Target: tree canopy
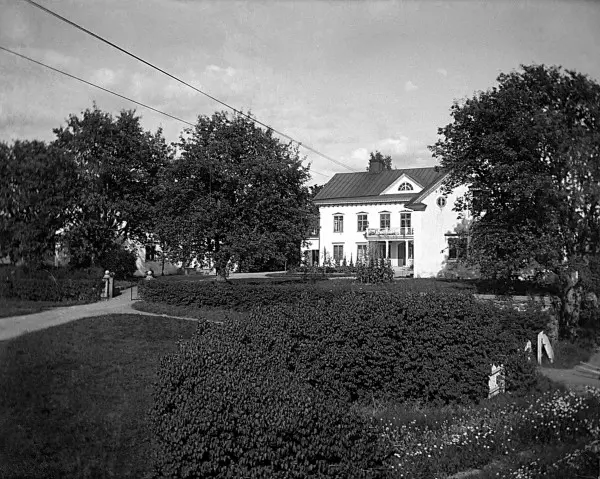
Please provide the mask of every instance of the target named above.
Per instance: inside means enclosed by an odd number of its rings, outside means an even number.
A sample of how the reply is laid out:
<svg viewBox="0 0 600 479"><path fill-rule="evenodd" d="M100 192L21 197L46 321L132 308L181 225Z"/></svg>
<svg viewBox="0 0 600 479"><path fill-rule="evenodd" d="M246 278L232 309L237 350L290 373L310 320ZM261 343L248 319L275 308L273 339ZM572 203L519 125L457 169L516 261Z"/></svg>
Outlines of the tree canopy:
<svg viewBox="0 0 600 479"><path fill-rule="evenodd" d="M480 264L483 274L494 277L505 277L529 267L539 271L551 270L561 275L569 275L578 263L600 253L600 85L585 75L553 66L531 65L498 77L498 85L451 107L452 122L438 131L440 138L430 149L449 174L446 189L450 190L461 184L469 187L468 193L458 202L458 210L469 211L473 218L471 230L471 257Z"/></svg>
<svg viewBox="0 0 600 479"><path fill-rule="evenodd" d="M72 157L63 150L43 142L35 141L17 141L10 145L0 142L0 257L8 256L13 263L22 260L34 265L39 265L47 255L54 252L58 232L65 224L75 207L73 197L80 187L75 164Z"/></svg>
<svg viewBox="0 0 600 479"><path fill-rule="evenodd" d="M228 266L234 263L249 270L274 261L284 262L288 258L299 258L301 242L305 239L312 217L309 189L304 185L309 177L308 169L302 165L298 149L275 138L270 130L261 130L252 120L240 115L231 117L222 111L211 116L200 116L195 127L184 131L177 146L180 155L169 167L160 188L159 221L155 230L160 239L175 258L186 262L211 260L221 278L227 277Z"/></svg>
<svg viewBox="0 0 600 479"><path fill-rule="evenodd" d="M160 129L153 134L144 130L135 111L124 110L116 117L100 110L94 104L94 108L85 110L80 117L71 114L65 127L55 129L56 138L54 145L70 153L75 162L82 187L76 196L77 207L70 217L65 233L71 253L76 263L93 262L113 247L115 242L125 238L144 239L152 227L155 200L154 189L157 185L162 171L167 164L171 154Z"/></svg>

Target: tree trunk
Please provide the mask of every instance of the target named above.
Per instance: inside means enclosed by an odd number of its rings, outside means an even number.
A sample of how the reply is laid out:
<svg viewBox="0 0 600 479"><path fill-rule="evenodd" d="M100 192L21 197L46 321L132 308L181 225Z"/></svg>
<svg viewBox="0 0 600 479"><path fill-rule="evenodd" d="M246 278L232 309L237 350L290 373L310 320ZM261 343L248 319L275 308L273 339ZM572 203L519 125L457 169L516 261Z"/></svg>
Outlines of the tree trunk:
<svg viewBox="0 0 600 479"><path fill-rule="evenodd" d="M582 302L584 298L584 289L578 271L568 271L561 279L562 286L560 293L561 306L560 311L560 335L567 338L575 336L579 321Z"/></svg>

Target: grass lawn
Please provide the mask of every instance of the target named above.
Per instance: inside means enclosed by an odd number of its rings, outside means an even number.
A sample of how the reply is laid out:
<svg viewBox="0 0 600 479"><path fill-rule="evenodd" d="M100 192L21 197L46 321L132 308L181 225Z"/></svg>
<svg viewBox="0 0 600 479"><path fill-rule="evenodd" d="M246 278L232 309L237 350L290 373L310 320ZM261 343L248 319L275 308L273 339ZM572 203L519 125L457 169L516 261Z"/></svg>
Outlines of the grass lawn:
<svg viewBox="0 0 600 479"><path fill-rule="evenodd" d="M0 318L7 317L24 315L36 313L56 307L61 307L70 306L78 304L83 304L86 302L70 301L57 302L49 301L35 301L6 298L0 298Z"/></svg>
<svg viewBox="0 0 600 479"><path fill-rule="evenodd" d="M151 437L145 416L151 404L152 386L161 355L174 350L178 339L191 337L197 323L190 321L129 315L111 315L81 320L21 336L12 340L0 342L0 472L1 478L84 477L142 477L150 470Z"/></svg>

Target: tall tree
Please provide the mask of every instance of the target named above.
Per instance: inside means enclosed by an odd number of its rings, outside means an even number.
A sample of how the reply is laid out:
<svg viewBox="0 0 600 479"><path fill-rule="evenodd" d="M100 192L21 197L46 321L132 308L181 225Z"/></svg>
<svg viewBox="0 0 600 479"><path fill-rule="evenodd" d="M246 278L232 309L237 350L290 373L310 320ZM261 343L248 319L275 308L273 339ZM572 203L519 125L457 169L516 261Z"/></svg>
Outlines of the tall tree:
<svg viewBox="0 0 600 479"><path fill-rule="evenodd" d="M440 139L430 149L449 173L446 189L451 189L461 184L468 185L469 191L458 204L458 210L469 210L473 216L471 251L486 276L506 277L528 267L539 272L553 270L560 279L564 325L568 330L577 320L578 300L581 296L579 277L589 258L600 253L600 85L585 75L553 66L533 65L498 77L498 85L463 102L454 104L451 109L452 122L439 130Z"/></svg>
<svg viewBox="0 0 600 479"><path fill-rule="evenodd" d="M77 263L94 262L119 241L126 238L143 239L152 228L155 198L153 190L158 183L161 172L167 164L171 154L160 129L153 134L144 130L135 111L124 110L116 117L99 109L94 104L94 108L85 110L80 117L71 114L65 126L54 130L56 137L54 144L70 152L75 160L83 187L77 199L79 206L72 217L66 233L70 248Z"/></svg>
<svg viewBox="0 0 600 479"><path fill-rule="evenodd" d="M53 254L62 229L65 225L75 206L73 199L78 190L78 184L75 164L70 156L63 150L40 141L17 141L11 145L0 143L0 257L9 256L12 262L23 260L33 266L39 266L47 256Z"/></svg>
<svg viewBox="0 0 600 479"><path fill-rule="evenodd" d="M177 146L181 156L172 163L161 186L160 221L156 229L158 235L177 259L188 262L195 258L202 262L207 259L213 263L220 278L225 279L232 264L242 265L264 263L275 260L283 262L292 255L298 256L301 242L305 239L312 216L309 191L305 184L309 177L308 169L303 167L297 149L281 142L269 131L261 130L249 119L239 115L231 117L222 111L210 117L200 116L194 129L186 129Z"/></svg>

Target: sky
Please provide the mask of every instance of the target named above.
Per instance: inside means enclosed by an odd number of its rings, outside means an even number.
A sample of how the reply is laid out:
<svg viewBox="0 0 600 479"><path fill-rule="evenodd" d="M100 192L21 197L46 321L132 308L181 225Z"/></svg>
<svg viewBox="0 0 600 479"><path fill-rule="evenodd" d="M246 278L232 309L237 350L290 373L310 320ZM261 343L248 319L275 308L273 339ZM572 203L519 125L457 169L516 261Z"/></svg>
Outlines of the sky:
<svg viewBox="0 0 600 479"><path fill-rule="evenodd" d="M494 86L498 75L519 69L520 64L560 65L600 80L600 1L506 1L312 1L102 0L37 0L40 4L102 36L237 109L251 112L257 119L349 167L341 166L305 149L300 150L312 172L311 184L323 184L336 172L365 171L371 150L391 155L395 169L436 165L427 147L438 139L438 129L450 123L451 104ZM202 115L209 115L226 108L21 0L0 0L0 45L193 123ZM100 109L115 114L124 109L136 109L146 130L162 128L167 141L176 142L187 126L0 50L0 141L9 142L19 139L53 140L53 129L64 125L70 114L79 115L95 102Z"/></svg>

